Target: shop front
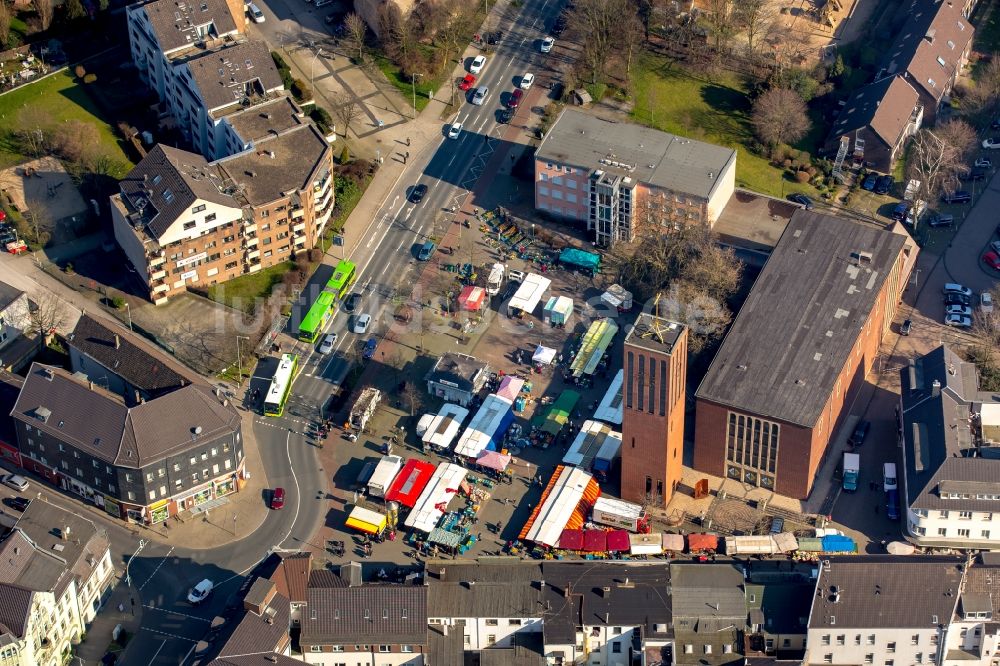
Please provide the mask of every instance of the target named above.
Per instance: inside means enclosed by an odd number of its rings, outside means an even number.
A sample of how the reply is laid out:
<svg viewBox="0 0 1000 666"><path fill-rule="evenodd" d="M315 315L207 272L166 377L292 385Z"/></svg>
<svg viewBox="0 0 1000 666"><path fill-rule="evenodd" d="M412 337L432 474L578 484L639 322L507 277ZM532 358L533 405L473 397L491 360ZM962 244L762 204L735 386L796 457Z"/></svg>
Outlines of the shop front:
<svg viewBox="0 0 1000 666"><path fill-rule="evenodd" d="M235 474L224 479L215 482L215 497L221 497L236 492L237 488L237 477Z"/></svg>
<svg viewBox="0 0 1000 666"><path fill-rule="evenodd" d="M1 440L0 441L0 460L10 463L18 467L22 467L22 458L16 444L9 444Z"/></svg>
<svg viewBox="0 0 1000 666"><path fill-rule="evenodd" d="M213 495L213 488L211 482L206 485L196 489L189 494L183 497L175 499L178 512L189 510L199 505L212 499Z"/></svg>
<svg viewBox="0 0 1000 666"><path fill-rule="evenodd" d="M101 506L106 513L116 518L121 518L121 506L117 500L105 494L97 494L97 500L98 506Z"/></svg>
<svg viewBox="0 0 1000 666"><path fill-rule="evenodd" d="M169 510L170 500L162 500L153 504L149 505L148 509L149 523L153 524L165 522L169 517Z"/></svg>

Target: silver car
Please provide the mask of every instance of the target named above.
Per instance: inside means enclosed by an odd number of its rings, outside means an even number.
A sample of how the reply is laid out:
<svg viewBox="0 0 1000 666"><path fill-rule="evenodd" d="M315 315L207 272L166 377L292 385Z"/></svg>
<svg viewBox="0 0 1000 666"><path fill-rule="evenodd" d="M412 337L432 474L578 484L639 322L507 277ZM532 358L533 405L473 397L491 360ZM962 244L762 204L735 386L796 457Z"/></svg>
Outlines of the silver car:
<svg viewBox="0 0 1000 666"><path fill-rule="evenodd" d="M472 101L472 103L476 105L483 105L487 97L489 92L488 87L485 86L481 86L476 89Z"/></svg>

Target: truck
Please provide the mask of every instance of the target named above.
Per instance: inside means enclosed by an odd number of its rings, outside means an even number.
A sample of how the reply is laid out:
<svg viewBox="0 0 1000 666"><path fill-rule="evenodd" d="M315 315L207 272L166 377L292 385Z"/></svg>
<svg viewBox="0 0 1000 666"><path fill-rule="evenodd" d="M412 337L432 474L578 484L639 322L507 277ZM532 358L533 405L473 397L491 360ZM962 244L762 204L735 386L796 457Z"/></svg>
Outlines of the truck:
<svg viewBox="0 0 1000 666"><path fill-rule="evenodd" d="M373 416L382 397L381 391L373 387L365 387L352 407L349 417L349 426L357 432L363 432L369 420Z"/></svg>
<svg viewBox="0 0 1000 666"><path fill-rule="evenodd" d="M860 454L846 452L843 454L842 473L842 483L844 491L852 492L857 490L859 481L860 471Z"/></svg>
<svg viewBox="0 0 1000 666"><path fill-rule="evenodd" d="M506 272L504 264L498 263L494 263L488 276L486 290L489 295L492 296L499 294L504 278Z"/></svg>
<svg viewBox="0 0 1000 666"><path fill-rule="evenodd" d="M596 523L612 527L621 528L637 533L650 533L649 517L641 506L623 500L601 496L595 501L592 511L592 520Z"/></svg>
<svg viewBox="0 0 1000 666"><path fill-rule="evenodd" d="M368 482L368 490L370 495L376 497L384 497L403 465L403 460L400 456L394 455L386 455L378 463Z"/></svg>

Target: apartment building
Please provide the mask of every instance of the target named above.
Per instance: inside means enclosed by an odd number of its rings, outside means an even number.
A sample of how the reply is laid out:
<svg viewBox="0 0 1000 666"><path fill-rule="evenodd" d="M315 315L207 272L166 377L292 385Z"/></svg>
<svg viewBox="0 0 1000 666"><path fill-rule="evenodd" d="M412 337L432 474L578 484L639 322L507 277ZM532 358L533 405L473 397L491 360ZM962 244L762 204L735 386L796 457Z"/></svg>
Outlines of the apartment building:
<svg viewBox="0 0 1000 666"><path fill-rule="evenodd" d="M903 461L900 477L907 538L918 546L969 549L1000 549L1000 394L979 391L977 370L974 365L963 360L948 346L943 345L923 356L912 360L900 370L901 386L900 404L897 411L899 440Z"/></svg>
<svg viewBox="0 0 1000 666"><path fill-rule="evenodd" d="M565 108L547 134L535 153L535 208L552 215L583 223L599 245L632 241L645 225L714 224L734 192L736 155L734 150L669 134L638 125L602 119L573 108Z"/></svg>
<svg viewBox="0 0 1000 666"><path fill-rule="evenodd" d="M259 133L250 149L210 163L196 154L158 144L119 184L120 191L110 199L116 241L149 289L149 298L159 305L191 286L207 287L291 259L298 252L312 248L320 238L334 206L332 152L326 140L286 97L239 116L236 122L246 132Z"/></svg>
<svg viewBox="0 0 1000 666"><path fill-rule="evenodd" d="M130 407L123 398L79 376L57 368L34 363L30 369L11 412L22 466L61 488L74 493L113 516L137 523L158 523L208 501L238 491L246 481L240 416L228 400L208 387L198 384L188 385L156 398Z"/></svg>
<svg viewBox="0 0 1000 666"><path fill-rule="evenodd" d="M0 351L12 341L29 330L31 324L28 299L26 293L0 280Z"/></svg>
<svg viewBox="0 0 1000 666"><path fill-rule="evenodd" d="M108 537L90 521L36 498L28 507L13 529L0 542L0 560L5 564L0 571L0 662L7 666L54 666L64 664L72 644L76 642L94 617L110 587L113 574Z"/></svg>
<svg viewBox="0 0 1000 666"><path fill-rule="evenodd" d="M739 563L730 562L719 564L707 564L675 563L670 566L674 639L675 643L674 663L680 666L704 666L705 662L719 666L744 664L743 650L747 615L746 600L744 590L744 573Z"/></svg>
<svg viewBox="0 0 1000 666"><path fill-rule="evenodd" d="M1000 626L995 619L1000 611L1000 556L993 552L983 552L967 568L955 612L947 628L940 660L941 666L970 666L970 662L984 666L992 666L997 663L1000 646Z"/></svg>
<svg viewBox="0 0 1000 666"><path fill-rule="evenodd" d="M895 556L832 557L821 562L810 614L805 664L864 665L881 666L939 664L941 651L949 624L956 610L965 570L965 559L959 557Z"/></svg>
<svg viewBox="0 0 1000 666"><path fill-rule="evenodd" d="M875 361L881 341L893 320L918 249L907 235L820 213L800 210L794 214L721 345L697 391L693 468L799 499L808 497L828 446Z"/></svg>

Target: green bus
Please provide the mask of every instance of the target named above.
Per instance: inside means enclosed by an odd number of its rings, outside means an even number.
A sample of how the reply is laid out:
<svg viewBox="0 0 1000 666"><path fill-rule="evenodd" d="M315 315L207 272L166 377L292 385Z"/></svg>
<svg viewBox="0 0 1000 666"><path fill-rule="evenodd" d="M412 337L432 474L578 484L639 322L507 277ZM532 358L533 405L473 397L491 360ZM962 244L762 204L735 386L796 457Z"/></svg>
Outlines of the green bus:
<svg viewBox="0 0 1000 666"><path fill-rule="evenodd" d="M342 259L336 266L333 275L326 285L325 289L333 294L339 299L343 299L354 283L356 278L356 264Z"/></svg>
<svg viewBox="0 0 1000 666"><path fill-rule="evenodd" d="M263 408L265 416L277 417L282 415L294 380L297 367L298 357L294 354L283 354L278 367L273 377L263 404Z"/></svg>
<svg viewBox="0 0 1000 666"><path fill-rule="evenodd" d="M299 329L299 339L314 344L329 320L333 312L334 294L327 291L322 291L301 322Z"/></svg>

